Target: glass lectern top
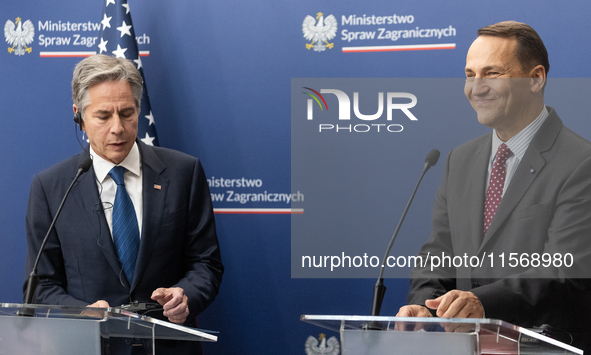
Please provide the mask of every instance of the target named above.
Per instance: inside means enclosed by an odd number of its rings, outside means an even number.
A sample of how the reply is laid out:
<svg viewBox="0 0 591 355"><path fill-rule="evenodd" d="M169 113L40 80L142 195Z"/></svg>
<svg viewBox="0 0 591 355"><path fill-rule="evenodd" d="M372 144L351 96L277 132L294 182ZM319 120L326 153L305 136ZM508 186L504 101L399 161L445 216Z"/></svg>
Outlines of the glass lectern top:
<svg viewBox="0 0 591 355"><path fill-rule="evenodd" d="M492 319L454 318L448 319L432 317L424 318L373 316L312 315L302 315L301 320L342 334L357 331L376 331L407 332L440 333L468 334L474 336L479 354L575 354L582 355L583 351L558 340L546 336L536 329L527 329L499 320Z"/></svg>
<svg viewBox="0 0 591 355"><path fill-rule="evenodd" d="M0 317L23 317L75 319L99 322L101 335L107 337L129 337L149 339L153 338L192 341L202 341L213 342L217 341L217 336L208 331L191 328L116 308L98 308L48 305L27 305L8 303L0 303Z"/></svg>

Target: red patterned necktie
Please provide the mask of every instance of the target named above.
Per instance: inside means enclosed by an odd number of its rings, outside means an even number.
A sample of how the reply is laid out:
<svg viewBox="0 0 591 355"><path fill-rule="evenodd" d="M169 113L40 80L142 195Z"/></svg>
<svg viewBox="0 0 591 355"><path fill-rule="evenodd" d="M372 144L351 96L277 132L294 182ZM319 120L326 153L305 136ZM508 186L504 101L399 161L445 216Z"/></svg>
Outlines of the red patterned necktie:
<svg viewBox="0 0 591 355"><path fill-rule="evenodd" d="M508 158L513 154L506 144L503 143L499 146L493 166L491 171L488 189L487 188L484 216L484 234L486 235L488 229L501 201L506 177L506 169L505 164Z"/></svg>

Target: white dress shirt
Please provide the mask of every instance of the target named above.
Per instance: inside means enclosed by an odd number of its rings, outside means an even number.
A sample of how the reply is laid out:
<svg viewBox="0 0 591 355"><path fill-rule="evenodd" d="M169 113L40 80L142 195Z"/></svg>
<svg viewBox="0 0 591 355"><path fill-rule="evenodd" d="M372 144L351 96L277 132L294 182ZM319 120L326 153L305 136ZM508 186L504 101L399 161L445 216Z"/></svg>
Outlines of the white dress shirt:
<svg viewBox="0 0 591 355"><path fill-rule="evenodd" d="M504 142L509 148L513 154L506 160L506 176L502 194L504 195L517 168L532 140L535 135L548 116L549 114L545 106L542 111L536 119L531 123L506 142L501 141L494 129L492 136L492 146L491 155L489 163L486 184L487 191L490 180L490 175L498 148Z"/></svg>
<svg viewBox="0 0 591 355"><path fill-rule="evenodd" d="M124 174L125 187L134 207L138 223L139 232L141 239L143 213L142 186L142 175L141 162L139 148L135 142L128 156L117 166L121 166L128 170ZM112 221L113 205L115 198L117 186L112 178L108 174L112 168L116 165L108 161L97 155L90 146L90 154L93 161L93 166L97 180L97 186L102 203L105 216L112 236Z"/></svg>

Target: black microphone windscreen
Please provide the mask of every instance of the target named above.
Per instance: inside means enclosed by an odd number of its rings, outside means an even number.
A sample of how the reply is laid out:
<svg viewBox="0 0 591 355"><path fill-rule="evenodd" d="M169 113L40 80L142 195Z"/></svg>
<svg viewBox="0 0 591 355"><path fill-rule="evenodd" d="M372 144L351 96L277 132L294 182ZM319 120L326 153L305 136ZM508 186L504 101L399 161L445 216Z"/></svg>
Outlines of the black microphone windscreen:
<svg viewBox="0 0 591 355"><path fill-rule="evenodd" d="M79 167L84 173L88 171L92 165L92 159L89 157L88 157L81 163Z"/></svg>
<svg viewBox="0 0 591 355"><path fill-rule="evenodd" d="M435 166L440 156L440 151L436 149L432 149L428 154L426 157L425 161L427 164L428 162L430 166Z"/></svg>

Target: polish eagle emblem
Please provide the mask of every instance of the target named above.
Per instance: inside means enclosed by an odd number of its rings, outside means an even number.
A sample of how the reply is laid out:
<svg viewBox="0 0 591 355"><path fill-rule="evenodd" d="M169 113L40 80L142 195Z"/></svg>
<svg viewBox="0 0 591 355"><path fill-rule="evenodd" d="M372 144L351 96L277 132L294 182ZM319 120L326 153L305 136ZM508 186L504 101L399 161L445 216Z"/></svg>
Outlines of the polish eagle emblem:
<svg viewBox="0 0 591 355"><path fill-rule="evenodd" d="M8 48L8 52L20 56L25 54L25 52L31 53L32 48L26 46L32 42L33 42L35 32L33 23L29 20L22 22L21 17L16 17L16 23L9 20L6 21L4 28L4 34L7 43L13 46Z"/></svg>
<svg viewBox="0 0 591 355"><path fill-rule="evenodd" d="M332 49L334 47L334 43L327 42L331 40L336 36L337 28L337 19L332 15L330 15L325 18L323 12L318 12L316 18L309 15L306 16L303 22L302 27L303 34L305 39L312 42L306 44L306 48L309 49L314 48L314 51L321 52L326 50L326 48Z"/></svg>
<svg viewBox="0 0 591 355"><path fill-rule="evenodd" d="M325 334L320 334L318 339L311 336L308 337L305 344L305 351L307 355L338 355L340 352L340 344L336 337L331 337L327 340Z"/></svg>

